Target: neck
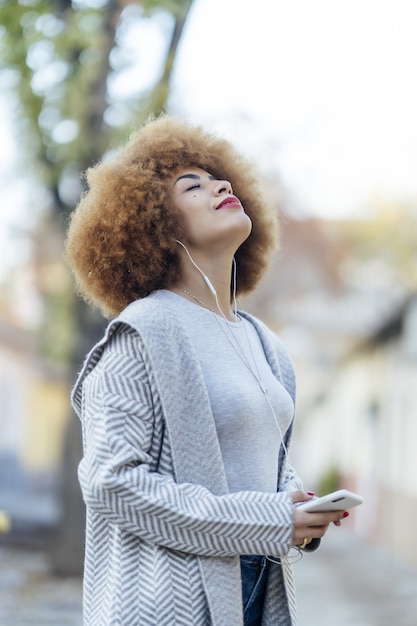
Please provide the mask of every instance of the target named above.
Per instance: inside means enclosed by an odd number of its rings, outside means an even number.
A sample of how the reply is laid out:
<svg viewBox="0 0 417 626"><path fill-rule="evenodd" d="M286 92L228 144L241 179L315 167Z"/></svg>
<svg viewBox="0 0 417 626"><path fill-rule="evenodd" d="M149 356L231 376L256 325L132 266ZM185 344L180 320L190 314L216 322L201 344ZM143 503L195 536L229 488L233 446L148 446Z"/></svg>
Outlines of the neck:
<svg viewBox="0 0 417 626"><path fill-rule="evenodd" d="M223 258L207 259L197 252L191 251L192 258L196 264L207 277L214 288L216 292L216 297L212 292L206 283L203 276L198 270L190 261L185 251L181 252L181 276L178 282L173 286L173 290L190 299L196 298L208 308L220 314L222 313L228 320L234 321L235 317L232 310L231 301L231 277L233 257L227 259ZM181 290L185 289L193 296L190 296Z"/></svg>

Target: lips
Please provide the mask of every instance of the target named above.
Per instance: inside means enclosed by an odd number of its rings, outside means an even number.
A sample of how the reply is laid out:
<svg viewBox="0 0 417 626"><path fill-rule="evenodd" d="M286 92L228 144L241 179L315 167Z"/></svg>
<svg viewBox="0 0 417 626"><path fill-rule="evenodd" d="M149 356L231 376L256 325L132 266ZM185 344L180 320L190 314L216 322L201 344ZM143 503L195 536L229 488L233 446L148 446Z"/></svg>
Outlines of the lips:
<svg viewBox="0 0 417 626"><path fill-rule="evenodd" d="M241 207L241 204L237 197L233 196L227 196L216 208L216 210L223 208L226 208Z"/></svg>

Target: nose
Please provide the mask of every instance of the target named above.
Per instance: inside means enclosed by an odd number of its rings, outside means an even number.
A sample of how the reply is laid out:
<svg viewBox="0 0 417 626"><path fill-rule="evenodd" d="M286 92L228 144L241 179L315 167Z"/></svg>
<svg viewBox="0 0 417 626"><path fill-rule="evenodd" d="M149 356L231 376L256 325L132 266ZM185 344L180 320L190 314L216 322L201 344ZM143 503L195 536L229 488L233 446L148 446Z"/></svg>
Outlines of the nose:
<svg viewBox="0 0 417 626"><path fill-rule="evenodd" d="M224 193L229 194L233 194L232 186L230 182L226 180L220 180L216 181L215 189L215 193L216 195L220 195Z"/></svg>

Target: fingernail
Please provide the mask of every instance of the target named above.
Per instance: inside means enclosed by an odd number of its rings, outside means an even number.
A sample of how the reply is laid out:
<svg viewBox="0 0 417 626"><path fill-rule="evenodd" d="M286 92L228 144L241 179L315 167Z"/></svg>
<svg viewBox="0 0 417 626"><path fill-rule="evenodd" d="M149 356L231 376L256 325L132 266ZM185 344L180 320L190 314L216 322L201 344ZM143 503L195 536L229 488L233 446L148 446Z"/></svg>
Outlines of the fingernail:
<svg viewBox="0 0 417 626"><path fill-rule="evenodd" d="M349 512L347 511L346 510L343 514L343 518L345 518L349 516Z"/></svg>
<svg viewBox="0 0 417 626"><path fill-rule="evenodd" d="M306 491L307 495L314 496L315 494L315 493L311 491L307 491L307 493Z"/></svg>

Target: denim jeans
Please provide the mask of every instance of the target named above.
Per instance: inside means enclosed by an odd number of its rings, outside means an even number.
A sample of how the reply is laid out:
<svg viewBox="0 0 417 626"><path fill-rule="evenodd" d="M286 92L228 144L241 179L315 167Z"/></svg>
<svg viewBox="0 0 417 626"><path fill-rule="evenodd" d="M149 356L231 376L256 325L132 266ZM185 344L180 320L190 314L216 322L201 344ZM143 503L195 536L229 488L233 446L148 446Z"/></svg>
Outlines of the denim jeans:
<svg viewBox="0 0 417 626"><path fill-rule="evenodd" d="M269 567L269 563L265 556L249 555L244 555L240 557L241 569L242 591L244 618L244 626L261 626L267 579Z"/></svg>

